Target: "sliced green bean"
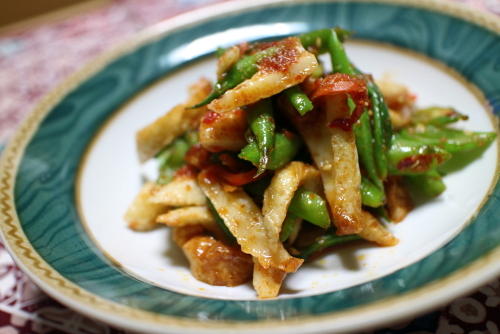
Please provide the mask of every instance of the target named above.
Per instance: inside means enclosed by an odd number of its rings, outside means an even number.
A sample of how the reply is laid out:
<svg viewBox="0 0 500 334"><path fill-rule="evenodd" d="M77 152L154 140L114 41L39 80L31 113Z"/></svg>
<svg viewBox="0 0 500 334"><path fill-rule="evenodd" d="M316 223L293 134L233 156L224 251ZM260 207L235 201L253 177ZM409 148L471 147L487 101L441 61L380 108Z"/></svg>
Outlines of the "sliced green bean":
<svg viewBox="0 0 500 334"><path fill-rule="evenodd" d="M161 185L168 184L173 178L178 168L164 167L160 172L158 177L156 181L156 183Z"/></svg>
<svg viewBox="0 0 500 334"><path fill-rule="evenodd" d="M297 239L301 231L303 220L299 218L296 220L296 224L292 227L294 227L287 240L286 241L289 245L293 244Z"/></svg>
<svg viewBox="0 0 500 334"><path fill-rule="evenodd" d="M385 148L386 148L386 154L389 147L390 147L393 134L392 124L389 113L388 107L382 94L380 90L376 84L373 80L369 80L367 88L368 88L368 92L369 96L373 96L373 98L377 101L378 109L380 113L380 117L382 124Z"/></svg>
<svg viewBox="0 0 500 334"><path fill-rule="evenodd" d="M190 146L192 146L199 143L199 140L198 131L189 131L185 133L184 137L187 142Z"/></svg>
<svg viewBox="0 0 500 334"><path fill-rule="evenodd" d="M324 72L323 66L320 59L317 59L318 63L318 65L315 70L311 73L310 77L314 79L317 79L323 76Z"/></svg>
<svg viewBox="0 0 500 334"><path fill-rule="evenodd" d="M438 127L429 125L422 130L403 130L394 138L398 140L406 140L408 141L422 144L438 146L450 153L457 153L486 147L496 138L496 134L493 132L481 132L467 131L455 129Z"/></svg>
<svg viewBox="0 0 500 334"><path fill-rule="evenodd" d="M283 221L280 233L280 241L283 242L287 241L289 238L293 233L300 221L300 218L290 213L288 213L284 221Z"/></svg>
<svg viewBox="0 0 500 334"><path fill-rule="evenodd" d="M222 56L227 50L226 48L218 47L215 52L216 57L218 57L218 58Z"/></svg>
<svg viewBox="0 0 500 334"><path fill-rule="evenodd" d="M269 162L270 155L274 147L275 137L275 125L273 113L272 103L270 99L264 99L254 105L248 115L249 126L255 137L260 156L259 159L257 175L263 174Z"/></svg>
<svg viewBox="0 0 500 334"><path fill-rule="evenodd" d="M266 168L270 170L275 170L283 166L292 160L297 153L301 145L299 137L289 132L284 133L276 133L275 138L275 144L273 149L271 152ZM256 166L259 166L260 157L260 153L256 142L251 142L242 149L238 155L241 159L249 161Z"/></svg>
<svg viewBox="0 0 500 334"><path fill-rule="evenodd" d="M374 147L375 165L376 165L379 177L384 181L387 177L388 172L387 155L386 157L387 148L385 139L384 134L384 129L383 120L378 99L376 94L370 94L371 103L373 112L373 120Z"/></svg>
<svg viewBox="0 0 500 334"><path fill-rule="evenodd" d="M441 126L459 121L460 120L467 120L468 116L460 113L454 109L450 107L439 107L435 106L427 108L424 109L420 109L411 114L411 119L412 123L417 124L428 124L432 125Z"/></svg>
<svg viewBox="0 0 500 334"><path fill-rule="evenodd" d="M400 134L396 134L393 139L391 147L388 155L391 174L410 175L419 174L423 174L433 170L440 165L451 158L451 153L444 149L436 145L428 144L413 137L407 137Z"/></svg>
<svg viewBox="0 0 500 334"><path fill-rule="evenodd" d="M215 84L211 93L201 102L191 107L196 108L206 105L223 94L228 90L233 88L245 80L251 78L258 70L258 62L264 58L272 55L277 51L277 47L271 47L251 55L247 55L240 58L229 70L224 77Z"/></svg>
<svg viewBox="0 0 500 334"><path fill-rule="evenodd" d="M244 190L255 199L256 199L257 202L262 203L264 193L271 181L271 177L263 177L253 182L249 183L244 186Z"/></svg>
<svg viewBox="0 0 500 334"><path fill-rule="evenodd" d="M351 75L355 74L354 68L348 58L344 48L340 39L338 35L335 30L329 29L330 33L329 33L326 41L328 50L332 64L333 72L345 73Z"/></svg>
<svg viewBox="0 0 500 334"><path fill-rule="evenodd" d="M328 43L327 41L330 36L332 29L320 29L303 34L299 36L300 40L305 49L313 48L319 51L317 53L323 53L328 51ZM341 41L343 41L349 37L351 33L350 31L336 27L334 30Z"/></svg>
<svg viewBox="0 0 500 334"><path fill-rule="evenodd" d="M159 164L159 176L156 182L160 184L165 184L171 181L177 169L181 167L185 164L184 157L191 145L187 141L184 137L178 137L170 144L161 151L157 156Z"/></svg>
<svg viewBox="0 0 500 334"><path fill-rule="evenodd" d="M301 90L299 86L294 86L285 90L284 93L290 102L300 115L303 116L314 108L313 104L306 94Z"/></svg>
<svg viewBox="0 0 500 334"><path fill-rule="evenodd" d="M409 181L410 185L420 193L426 197L436 197L443 193L446 188L441 175L437 171L433 170L425 174L417 175L406 176L406 179Z"/></svg>
<svg viewBox="0 0 500 334"><path fill-rule="evenodd" d="M383 189L383 185L381 180L378 175L375 163L373 148L373 138L371 126L368 112L363 112L358 122L354 128L356 139L356 145L359 157L361 164L368 175L371 181L375 184L381 189Z"/></svg>
<svg viewBox="0 0 500 334"><path fill-rule="evenodd" d="M216 223L223 232L227 242L234 244L236 243L236 239L234 235L231 232L223 220L217 212L210 200L207 200L207 205L209 209L213 216Z"/></svg>
<svg viewBox="0 0 500 334"><path fill-rule="evenodd" d="M310 256L323 250L330 247L340 244L347 243L352 241L361 240L361 238L357 235L352 235L338 236L333 233L328 233L323 235L319 237L312 243L303 249L298 256L299 257L305 259L309 258Z"/></svg>
<svg viewBox="0 0 500 334"><path fill-rule="evenodd" d="M295 193L289 206L288 212L313 224L325 229L331 226L331 222L326 202L322 197L315 193L304 189L301 186Z"/></svg>
<svg viewBox="0 0 500 334"><path fill-rule="evenodd" d="M378 175L381 180L385 180L388 173L388 163L387 159L388 151L390 147L393 134L392 125L387 105L378 87L373 80L368 80L367 85L367 89L371 104L371 108L372 114L371 121L373 140L373 147L375 163ZM354 67L354 74L363 74L360 70Z"/></svg>
<svg viewBox="0 0 500 334"><path fill-rule="evenodd" d="M385 201L385 197L383 189L377 186L373 183L366 177L362 177L361 187L362 203L364 205L375 208L383 205Z"/></svg>
<svg viewBox="0 0 500 334"><path fill-rule="evenodd" d="M390 221L386 206L379 206L381 207L374 208L371 210L370 211L376 216L387 221Z"/></svg>

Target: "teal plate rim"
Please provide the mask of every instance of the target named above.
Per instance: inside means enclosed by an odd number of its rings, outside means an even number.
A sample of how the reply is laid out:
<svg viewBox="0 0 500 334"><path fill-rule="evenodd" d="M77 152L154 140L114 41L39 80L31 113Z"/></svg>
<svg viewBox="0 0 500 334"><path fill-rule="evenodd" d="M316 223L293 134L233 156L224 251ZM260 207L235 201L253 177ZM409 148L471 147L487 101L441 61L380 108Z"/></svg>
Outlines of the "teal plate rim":
<svg viewBox="0 0 500 334"><path fill-rule="evenodd" d="M436 306L487 281L500 273L500 227L495 220L500 203L500 186L495 182L496 186L474 220L462 233L442 248L418 262L383 278L343 290L307 297L261 301L227 301L187 296L155 287L131 277L117 269L98 251L83 231L75 206L74 184L80 160L92 138L107 118L133 95L164 75L211 53L214 49L202 49L194 52L190 58L177 57L192 39L210 36L219 31L256 24L301 23L294 33L335 24L355 30L360 38L386 42L411 49L441 61L458 72L482 91L495 115L500 115L500 20L492 16L470 11L461 6L432 0L388 1L259 1L251 2L238 1L220 4L185 14L149 29L132 41L95 60L46 97L26 120L5 149L0 164L0 215L2 233L6 244L20 266L47 292L60 301L92 317L135 330L160 332L181 331L249 331L265 329L308 332L361 329L415 314ZM466 49L461 42L474 38L477 46L473 49ZM371 20L357 20L364 15L371 15ZM57 140L64 134L65 141Z"/></svg>

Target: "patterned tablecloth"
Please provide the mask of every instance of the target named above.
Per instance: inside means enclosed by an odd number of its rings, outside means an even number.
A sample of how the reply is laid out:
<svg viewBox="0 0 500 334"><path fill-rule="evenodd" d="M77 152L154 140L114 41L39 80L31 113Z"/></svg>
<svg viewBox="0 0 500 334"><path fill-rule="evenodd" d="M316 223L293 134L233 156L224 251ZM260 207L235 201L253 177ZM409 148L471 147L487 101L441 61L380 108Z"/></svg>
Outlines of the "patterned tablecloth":
<svg viewBox="0 0 500 334"><path fill-rule="evenodd" d="M0 36L0 150L20 122L33 108L39 98L87 61L144 28L162 20L193 8L223 0L115 0L105 6L68 19ZM0 241L0 334L32 333L127 333L84 317L61 305L47 296L19 270ZM374 333L414 333L463 334L500 333L500 278L469 296L459 298L441 309L390 328L375 330ZM487 11L500 15L500 0L441 0L461 2L480 10Z"/></svg>

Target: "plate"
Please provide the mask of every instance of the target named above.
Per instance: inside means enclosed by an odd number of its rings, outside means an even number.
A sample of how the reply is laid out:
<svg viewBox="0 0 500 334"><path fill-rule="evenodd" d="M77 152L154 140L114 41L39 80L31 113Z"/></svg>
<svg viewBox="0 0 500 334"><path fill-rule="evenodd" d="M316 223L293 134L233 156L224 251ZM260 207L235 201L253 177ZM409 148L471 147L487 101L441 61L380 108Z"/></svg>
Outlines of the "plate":
<svg viewBox="0 0 500 334"><path fill-rule="evenodd" d="M200 75L213 76L213 52L217 46L225 46L247 40L257 40L337 25L356 31L356 39L347 45L350 56L363 69L378 77L388 72L417 92L421 104L452 105L470 115L465 127L476 130L497 130L497 116L500 112L500 24L497 18L471 12L462 7L440 1L410 1L369 1L342 2L310 1L276 1L230 2L186 14L153 27L125 45L94 61L45 98L13 137L2 156L0 174L0 212L2 233L9 249L19 264L42 289L65 304L85 314L118 326L142 332L168 333L185 332L253 332L265 330L307 333L360 330L416 315L477 287L500 273L500 227L497 223L500 194L498 183L498 141L492 145L470 165L445 177L448 191L436 201L420 205L404 223L390 227L402 242L395 248L347 248L291 276L279 299L258 301L248 285L232 288L211 287L193 279L175 247L170 246L165 228L144 234L127 231L121 216L140 184L141 167L136 160L133 138L135 131L184 98L187 85Z"/></svg>

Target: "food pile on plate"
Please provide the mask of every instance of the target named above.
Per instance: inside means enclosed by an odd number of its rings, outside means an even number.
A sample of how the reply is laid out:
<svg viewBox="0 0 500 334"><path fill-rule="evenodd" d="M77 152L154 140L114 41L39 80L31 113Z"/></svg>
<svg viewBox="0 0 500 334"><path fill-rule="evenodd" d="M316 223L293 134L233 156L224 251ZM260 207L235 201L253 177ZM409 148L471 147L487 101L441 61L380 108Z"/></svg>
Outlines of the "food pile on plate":
<svg viewBox="0 0 500 334"><path fill-rule="evenodd" d="M165 225L171 229L173 239L187 257L194 277L211 285L236 286L251 280L259 298L276 297L287 274L297 271L303 264L344 243L369 242L381 246L394 246L399 240L384 226L388 222L401 222L413 207L413 196L436 197L445 190L442 167L451 159L488 146L495 137L494 133L462 131L448 125L468 117L449 107L416 108L416 98L406 86L387 80L376 82L349 60L342 43L350 33L337 28L319 30L270 42L244 43L217 51L217 82L213 84L203 78L189 87L189 98L137 133L137 147L141 163L154 157L158 162L158 178L144 185L124 215L129 227L140 232ZM322 62L321 54L329 56L329 65Z"/></svg>

